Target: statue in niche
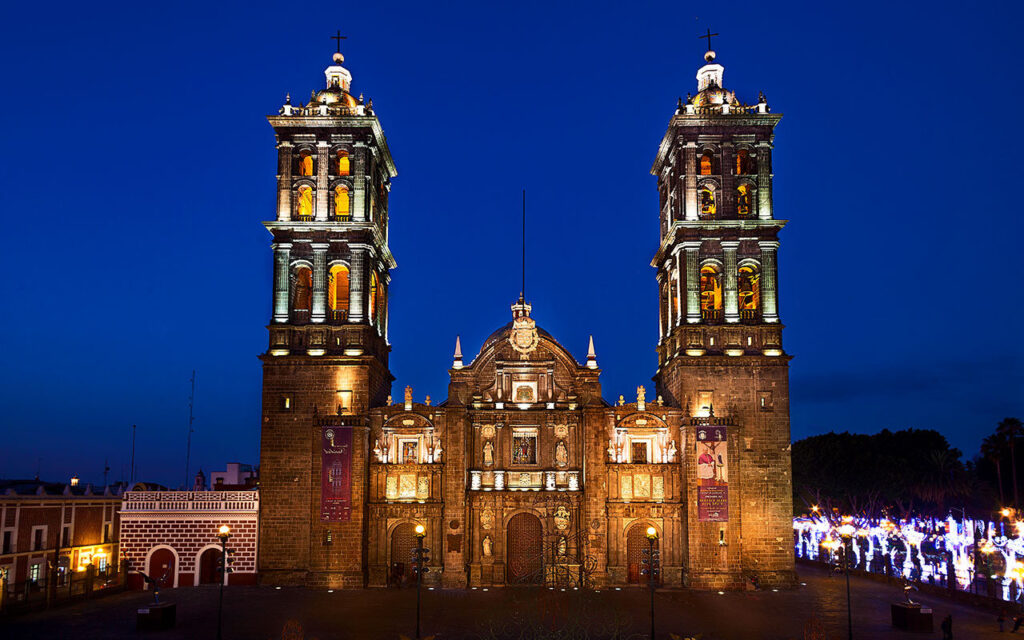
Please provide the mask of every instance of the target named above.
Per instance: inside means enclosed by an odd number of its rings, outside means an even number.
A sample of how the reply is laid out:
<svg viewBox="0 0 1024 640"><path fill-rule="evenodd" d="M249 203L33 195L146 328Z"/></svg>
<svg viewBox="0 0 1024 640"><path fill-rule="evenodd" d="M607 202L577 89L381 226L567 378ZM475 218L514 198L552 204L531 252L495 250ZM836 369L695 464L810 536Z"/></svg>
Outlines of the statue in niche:
<svg viewBox="0 0 1024 640"><path fill-rule="evenodd" d="M492 556L492 540L489 535L485 535L482 542L483 557L488 558Z"/></svg>
<svg viewBox="0 0 1024 640"><path fill-rule="evenodd" d="M493 466L493 457L494 447L491 441L487 440L483 446L483 462L485 466Z"/></svg>
<svg viewBox="0 0 1024 640"><path fill-rule="evenodd" d="M568 464L568 452L564 440L559 440L556 445L555 454L555 461L558 466L563 467Z"/></svg>
<svg viewBox="0 0 1024 640"><path fill-rule="evenodd" d="M613 440L609 438L609 445L607 451L609 455L609 462L616 462L616 451Z"/></svg>
<svg viewBox="0 0 1024 640"><path fill-rule="evenodd" d="M677 452L677 448L675 440L671 440L669 444L667 455L668 462L674 462Z"/></svg>

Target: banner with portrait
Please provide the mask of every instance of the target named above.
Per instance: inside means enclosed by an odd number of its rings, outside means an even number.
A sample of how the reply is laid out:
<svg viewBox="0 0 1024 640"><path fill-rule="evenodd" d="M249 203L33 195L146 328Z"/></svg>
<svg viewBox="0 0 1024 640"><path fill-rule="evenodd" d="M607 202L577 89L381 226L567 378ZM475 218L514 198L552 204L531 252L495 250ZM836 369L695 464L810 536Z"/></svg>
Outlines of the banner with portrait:
<svg viewBox="0 0 1024 640"><path fill-rule="evenodd" d="M695 460L697 472L697 482L698 522L728 522L728 469L727 428L723 426L697 426L695 436Z"/></svg>
<svg viewBox="0 0 1024 640"><path fill-rule="evenodd" d="M322 428L320 436L322 469L321 482L321 520L325 522L338 522L351 520L351 484L352 442L353 436L351 427L332 426Z"/></svg>

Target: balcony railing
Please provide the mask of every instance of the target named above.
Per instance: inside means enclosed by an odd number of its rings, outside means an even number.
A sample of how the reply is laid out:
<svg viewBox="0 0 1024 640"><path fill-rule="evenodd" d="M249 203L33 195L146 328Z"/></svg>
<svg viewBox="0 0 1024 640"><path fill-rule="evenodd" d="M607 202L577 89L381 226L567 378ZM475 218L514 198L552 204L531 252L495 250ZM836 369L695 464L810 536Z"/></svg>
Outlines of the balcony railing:
<svg viewBox="0 0 1024 640"><path fill-rule="evenodd" d="M334 325L339 325L344 324L347 320L347 309L337 309L335 310L329 310L328 315L328 323Z"/></svg>
<svg viewBox="0 0 1024 640"><path fill-rule="evenodd" d="M751 323L751 324L760 322L761 318L761 314L759 309L744 309L740 311L740 321L743 323Z"/></svg>
<svg viewBox="0 0 1024 640"><path fill-rule="evenodd" d="M292 309L291 316L291 324L308 324L310 321L311 310L307 309Z"/></svg>
<svg viewBox="0 0 1024 640"><path fill-rule="evenodd" d="M704 323L721 323L723 319L723 309L701 309L701 318Z"/></svg>

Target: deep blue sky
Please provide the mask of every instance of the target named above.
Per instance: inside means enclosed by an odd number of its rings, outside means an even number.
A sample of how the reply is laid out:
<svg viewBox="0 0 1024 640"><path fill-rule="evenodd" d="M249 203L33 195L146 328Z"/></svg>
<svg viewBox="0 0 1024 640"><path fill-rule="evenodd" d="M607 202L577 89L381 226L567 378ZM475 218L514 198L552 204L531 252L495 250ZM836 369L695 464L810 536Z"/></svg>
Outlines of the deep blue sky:
<svg viewBox="0 0 1024 640"><path fill-rule="evenodd" d="M1000 418L1023 413L1019 117L1024 103L1019 44L1024 7L1020 2L658 3L478 3L9 3L0 20L4 96L0 202L4 223L0 327L3 347L0 476L42 476L100 482L105 457L116 481L127 463L131 423L139 424L137 459L143 477L177 485L183 480L189 375L199 370L192 469L258 459L260 366L271 302L269 236L259 222L274 216L275 141L264 115L276 112L287 91L301 101L322 84L337 27L351 38L343 45L356 92L373 98L398 167L391 198L391 240L399 268L392 273L391 332L396 392L411 383L417 397L444 398L455 334L469 357L505 321L519 288L519 190L527 187L530 213L528 295L538 322L583 360L588 335L594 334L606 399L649 383L656 366L656 286L650 261L657 244L657 193L649 168L678 96L694 90L706 26L722 34L715 43L728 87L750 102L764 89L774 111L785 113L775 140L775 215L790 220L780 247L781 315L791 361L793 438L825 431L915 427L939 429L970 456Z"/></svg>

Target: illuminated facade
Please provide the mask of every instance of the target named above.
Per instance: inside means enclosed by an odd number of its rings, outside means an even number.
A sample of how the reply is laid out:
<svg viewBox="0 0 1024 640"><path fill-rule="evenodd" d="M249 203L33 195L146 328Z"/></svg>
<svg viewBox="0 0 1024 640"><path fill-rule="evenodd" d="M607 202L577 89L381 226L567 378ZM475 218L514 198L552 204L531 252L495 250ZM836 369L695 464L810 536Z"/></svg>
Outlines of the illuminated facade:
<svg viewBox="0 0 1024 640"><path fill-rule="evenodd" d="M387 191L396 171L372 106L350 94L351 77L339 53L327 71L327 87L304 105L285 104L272 122L279 149L277 218L269 224L275 251L273 308L268 349L264 355L259 572L262 583L355 587L396 585L410 580L415 525L424 525L434 567L425 580L450 587L546 584L593 586L639 584L647 527L657 530L662 566L660 581L669 586L737 588L754 575L763 585L793 581L790 538L773 539L775 508L789 518L788 413L784 358L778 336L773 263L752 248L770 242L781 224L771 217L769 160L771 131L778 117L767 113L767 105L715 107L712 86L675 115L655 167L665 204L670 191L688 202L686 218L663 206L663 243L656 262L663 285L661 357L656 394L638 386L635 399L603 400L593 342L583 364L537 324L525 299L513 303L511 322L491 334L474 358L465 359L456 339L447 400L414 402L411 388L392 398L387 329L389 271L396 266L388 249ZM771 488L766 531L741 531L741 501L753 498L766 467L786 477ZM712 343L695 356L699 383L691 383L668 344L691 326ZM746 328L762 352L723 361L720 347L734 340L726 328ZM751 406L765 398L749 377L754 369L782 373L765 379L768 402L756 412L739 408L749 390ZM677 248L695 243L695 271L679 273ZM731 234L702 246L702 239L723 229ZM724 257L711 258L712 245L729 246ZM705 412L690 388L709 404Z"/></svg>
<svg viewBox="0 0 1024 640"><path fill-rule="evenodd" d="M661 244L651 264L657 269L660 297L657 390L667 403L726 428L725 443L730 471L726 512L721 518L701 518L701 503L714 498L714 491L702 496L699 476L686 470L688 539L686 549L688 583L697 586L734 586L755 575L760 583L785 584L793 580L793 554L786 544L791 534L791 494L788 371L777 304L776 252L779 245L777 235L786 222L775 217L771 195L774 128L782 116L770 112L763 93L754 105L743 104L723 84L723 68L710 50L697 76L698 93L680 102L658 151L651 173L657 176L661 210ZM685 433L685 448L700 448L700 429Z"/></svg>

